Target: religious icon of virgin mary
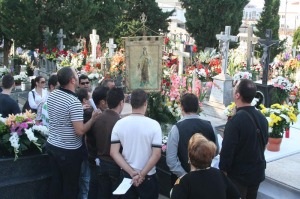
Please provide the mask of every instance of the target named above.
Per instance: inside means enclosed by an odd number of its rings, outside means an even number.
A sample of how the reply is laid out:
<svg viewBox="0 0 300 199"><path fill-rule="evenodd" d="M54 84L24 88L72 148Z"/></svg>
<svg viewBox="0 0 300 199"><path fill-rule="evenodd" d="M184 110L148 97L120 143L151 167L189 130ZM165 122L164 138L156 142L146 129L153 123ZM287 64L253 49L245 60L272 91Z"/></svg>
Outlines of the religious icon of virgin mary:
<svg viewBox="0 0 300 199"><path fill-rule="evenodd" d="M140 86L142 86L142 87L148 84L149 84L149 67L151 66L152 62L152 58L148 55L147 48L145 47L143 47L143 51L142 54L139 59L138 66L137 66L140 71L141 69Z"/></svg>

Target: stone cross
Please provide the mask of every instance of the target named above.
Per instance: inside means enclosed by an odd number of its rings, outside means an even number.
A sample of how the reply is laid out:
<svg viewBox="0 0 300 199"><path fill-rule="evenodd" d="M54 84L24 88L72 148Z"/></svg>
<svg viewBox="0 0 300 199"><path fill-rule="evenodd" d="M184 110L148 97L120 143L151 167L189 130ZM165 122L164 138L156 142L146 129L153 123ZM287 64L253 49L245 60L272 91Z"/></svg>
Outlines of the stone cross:
<svg viewBox="0 0 300 199"><path fill-rule="evenodd" d="M247 69L249 72L250 68L253 55L253 50L254 52L253 45L255 43L257 43L258 39L257 37L253 37L253 28L254 27L250 26L248 28L248 33L247 37L240 37L240 40L245 40L247 43Z"/></svg>
<svg viewBox="0 0 300 199"><path fill-rule="evenodd" d="M109 57L112 57L114 54L114 49L117 47L116 44L115 45L113 40L115 40L113 38L109 38L109 43L106 43L106 46L109 50Z"/></svg>
<svg viewBox="0 0 300 199"><path fill-rule="evenodd" d="M63 34L63 29L60 29L58 35L57 33L58 42L58 46L57 46L60 52L61 51L66 47L63 45L63 39L66 38L66 35Z"/></svg>
<svg viewBox="0 0 300 199"><path fill-rule="evenodd" d="M259 39L258 42L263 49L263 54L260 60L260 62L263 68L263 75L262 84L267 85L268 78L268 74L270 58L270 47L274 45L278 46L279 42L278 40L272 40L272 31L271 29L267 29L266 32L265 37L266 35L266 39Z"/></svg>
<svg viewBox="0 0 300 199"><path fill-rule="evenodd" d="M179 75L183 74L183 58L186 57L190 57L190 53L186 52L184 52L184 46L185 45L181 44L180 43L179 50L174 53L177 55L178 55L178 60L179 64L178 69L178 75L181 76Z"/></svg>
<svg viewBox="0 0 300 199"><path fill-rule="evenodd" d="M96 29L93 29L92 32L92 34L90 34L90 40L92 48L92 61L95 61L96 59L96 53L97 45L99 41L99 35L96 34Z"/></svg>
<svg viewBox="0 0 300 199"><path fill-rule="evenodd" d="M236 42L238 41L238 37L236 36L230 36L231 26L225 26L225 30L224 34L217 34L216 37L222 44L222 50L221 48L222 56L222 73L225 74L226 74L228 62L228 58L229 42Z"/></svg>

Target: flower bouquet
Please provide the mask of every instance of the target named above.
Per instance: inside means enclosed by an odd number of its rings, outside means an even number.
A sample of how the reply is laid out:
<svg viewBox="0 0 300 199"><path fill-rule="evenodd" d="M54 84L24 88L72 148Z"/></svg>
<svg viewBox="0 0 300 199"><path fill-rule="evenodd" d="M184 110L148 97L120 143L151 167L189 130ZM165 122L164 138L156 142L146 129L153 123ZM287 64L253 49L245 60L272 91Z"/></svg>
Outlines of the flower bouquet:
<svg viewBox="0 0 300 199"><path fill-rule="evenodd" d="M281 76L275 77L277 78L272 79L272 83L274 87L274 88L272 91L272 99L274 103L283 103L289 96L290 92L294 90L294 86L288 79Z"/></svg>
<svg viewBox="0 0 300 199"><path fill-rule="evenodd" d="M10 73L10 72L6 67L5 65L3 68L0 68L0 80L1 80L3 76Z"/></svg>
<svg viewBox="0 0 300 199"><path fill-rule="evenodd" d="M46 137L48 134L48 130L46 126L39 125L35 125L35 114L30 111L26 111L26 113L19 114L15 115L9 115L9 117L5 118L0 117L0 149L1 156L8 155L14 152L15 160L26 150L37 148L40 151L42 151L42 147L46 141Z"/></svg>
<svg viewBox="0 0 300 199"><path fill-rule="evenodd" d="M125 61L125 57L121 49L120 51L115 54L111 59L111 65L109 69L109 73L111 77L111 78L115 78L120 75L123 76L124 76L124 72L126 67Z"/></svg>
<svg viewBox="0 0 300 199"><path fill-rule="evenodd" d="M234 85L238 83L237 82L241 80L242 79L252 79L252 74L247 71L240 71L236 73L233 78L233 83Z"/></svg>
<svg viewBox="0 0 300 199"><path fill-rule="evenodd" d="M269 108L264 107L261 103L260 107L262 114L265 115L269 125L269 137L274 138L282 138L285 130L287 128L289 128L289 125L292 124L297 121L297 116L298 111L293 107L286 104L282 105L281 105L277 103L270 106L272 107Z"/></svg>
<svg viewBox="0 0 300 199"><path fill-rule="evenodd" d="M20 82L24 82L27 81L27 77L28 78L26 74L23 72L22 72L18 75L14 75L14 77L13 75L14 79L16 85L20 85L22 83Z"/></svg>

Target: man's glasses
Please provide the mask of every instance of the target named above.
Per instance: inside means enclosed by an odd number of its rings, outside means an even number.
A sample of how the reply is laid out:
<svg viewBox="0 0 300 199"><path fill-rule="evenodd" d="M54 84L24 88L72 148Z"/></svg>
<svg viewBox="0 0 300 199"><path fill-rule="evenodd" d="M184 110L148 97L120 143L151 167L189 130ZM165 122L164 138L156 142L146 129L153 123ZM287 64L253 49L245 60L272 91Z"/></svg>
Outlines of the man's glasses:
<svg viewBox="0 0 300 199"><path fill-rule="evenodd" d="M79 84L83 85L88 84L91 82L82 82Z"/></svg>

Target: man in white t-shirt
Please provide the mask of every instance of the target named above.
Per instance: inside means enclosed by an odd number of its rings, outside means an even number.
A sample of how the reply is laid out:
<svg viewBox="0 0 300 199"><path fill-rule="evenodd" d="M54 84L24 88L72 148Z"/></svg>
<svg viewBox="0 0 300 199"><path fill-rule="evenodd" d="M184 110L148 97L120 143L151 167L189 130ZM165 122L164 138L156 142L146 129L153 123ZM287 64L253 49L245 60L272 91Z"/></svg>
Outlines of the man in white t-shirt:
<svg viewBox="0 0 300 199"><path fill-rule="evenodd" d="M156 174L156 170L155 166L161 156L162 134L161 128L158 122L145 116L145 114L147 107L147 95L145 91L140 89L137 89L132 92L131 96L132 114L118 121L115 125L112 131L110 155L114 160L122 169L123 176L132 179L134 185L123 196L124 199L131 198L151 199L158 198L159 191L158 184L155 174ZM121 155L120 148L121 144L123 148Z"/></svg>

